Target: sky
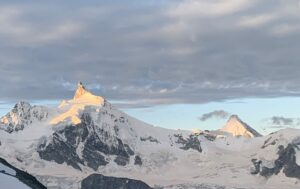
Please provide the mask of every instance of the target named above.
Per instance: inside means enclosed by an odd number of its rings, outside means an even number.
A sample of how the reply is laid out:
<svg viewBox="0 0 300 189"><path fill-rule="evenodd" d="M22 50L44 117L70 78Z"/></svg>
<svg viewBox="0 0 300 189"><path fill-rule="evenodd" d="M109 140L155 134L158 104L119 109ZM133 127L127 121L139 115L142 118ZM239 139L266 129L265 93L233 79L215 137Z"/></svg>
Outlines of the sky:
<svg viewBox="0 0 300 189"><path fill-rule="evenodd" d="M56 104L62 99L67 99L71 97L78 81L83 81L92 92L105 97L131 115L153 124L171 128L217 128L222 126L230 114L237 114L246 122L261 132L267 133L275 129L290 127L300 127L297 108L300 103L300 54L298 50L300 46L300 0L129 0L121 0L53 1L30 1L0 0L0 114L4 115L15 102L23 100L39 104L46 102Z"/></svg>

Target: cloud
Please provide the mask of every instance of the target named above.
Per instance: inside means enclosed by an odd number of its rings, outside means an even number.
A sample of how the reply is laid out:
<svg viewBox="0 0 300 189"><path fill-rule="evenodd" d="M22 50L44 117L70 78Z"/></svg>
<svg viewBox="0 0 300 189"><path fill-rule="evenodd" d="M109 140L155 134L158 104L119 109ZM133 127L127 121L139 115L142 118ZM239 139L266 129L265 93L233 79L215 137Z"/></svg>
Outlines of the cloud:
<svg viewBox="0 0 300 189"><path fill-rule="evenodd" d="M287 118L280 116L274 116L271 118L272 124L277 125L293 125L294 123L294 119L292 118Z"/></svg>
<svg viewBox="0 0 300 189"><path fill-rule="evenodd" d="M223 15L235 13L235 12L240 11L246 7L252 2L248 0L218 0L214 1L208 0L185 0L180 3L173 9L170 10L169 14L176 16L189 16L191 17L199 15L208 15L215 16L213 15L221 16Z"/></svg>
<svg viewBox="0 0 300 189"><path fill-rule="evenodd" d="M259 26L267 24L273 21L277 18L277 15L269 14L261 14L263 15L248 16L242 17L239 24L240 25L244 27L259 27Z"/></svg>
<svg viewBox="0 0 300 189"><path fill-rule="evenodd" d="M202 121L206 121L210 119L217 118L222 119L226 119L230 114L227 112L223 110L215 110L215 111L204 114L200 117L198 118Z"/></svg>
<svg viewBox="0 0 300 189"><path fill-rule="evenodd" d="M264 131L266 129L276 129L291 128L295 128L300 126L300 118L295 118L279 116L273 116L273 117L265 119L264 121L266 124L267 125L263 127Z"/></svg>
<svg viewBox="0 0 300 189"><path fill-rule="evenodd" d="M0 37L5 37L7 41L13 43L17 46L40 45L44 43L51 43L56 42L59 40L65 40L73 36L78 33L82 30L82 25L73 21L66 20L62 22L57 22L53 24L45 25L45 23L34 23L34 19L35 18L28 18L33 20L23 20L22 18L35 11L31 9L26 6L2 6L0 9L0 23L3 27L0 28Z"/></svg>
<svg viewBox="0 0 300 189"><path fill-rule="evenodd" d="M0 100L12 100L10 101L45 99L60 99L72 97L74 87L79 80L87 84L90 90L111 100L129 102L125 104L133 107L154 106L160 104L193 103L203 103L244 98L268 98L300 95L299 56L300 40L298 33L300 15L298 2L294 1L268 0L264 1L232 0L193 0L177 1L161 0L148 2L135 0L97 1L63 3L56 1L35 3L35 1L20 2L4 0L0 4L0 46Z"/></svg>

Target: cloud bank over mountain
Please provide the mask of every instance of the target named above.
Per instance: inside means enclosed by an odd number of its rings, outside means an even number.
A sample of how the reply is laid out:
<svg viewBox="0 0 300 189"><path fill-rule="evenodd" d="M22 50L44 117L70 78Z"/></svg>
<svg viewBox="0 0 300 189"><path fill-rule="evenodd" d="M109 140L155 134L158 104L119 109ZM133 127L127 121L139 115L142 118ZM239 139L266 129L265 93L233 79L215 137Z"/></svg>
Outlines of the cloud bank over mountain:
<svg viewBox="0 0 300 189"><path fill-rule="evenodd" d="M300 92L299 62L300 58L298 51L300 45L299 0L268 0L264 1L234 0L217 1L201 0L170 1L166 0L152 1L128 1L73 1L71 3L54 1L48 2L35 2L1 1L0 6L0 58L1 100L31 99L59 99L70 96L78 80L90 84L89 89L113 100L131 102L127 106L150 106L158 104L191 103L201 103L238 98L260 97L265 98L283 96L299 96Z"/></svg>

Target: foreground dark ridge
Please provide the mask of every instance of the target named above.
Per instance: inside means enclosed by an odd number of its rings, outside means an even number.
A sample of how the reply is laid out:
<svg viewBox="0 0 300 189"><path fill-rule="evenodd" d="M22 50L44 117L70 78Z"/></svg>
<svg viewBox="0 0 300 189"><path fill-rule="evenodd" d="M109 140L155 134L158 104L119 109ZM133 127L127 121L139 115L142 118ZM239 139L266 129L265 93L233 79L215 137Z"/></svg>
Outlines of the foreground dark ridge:
<svg viewBox="0 0 300 189"><path fill-rule="evenodd" d="M1 158L0 159L0 163L1 163L6 166L16 171L16 175L15 176L11 175L9 175L16 178L29 187L33 189L48 189L43 185L34 177L26 172L23 171L15 167L10 164L5 160Z"/></svg>

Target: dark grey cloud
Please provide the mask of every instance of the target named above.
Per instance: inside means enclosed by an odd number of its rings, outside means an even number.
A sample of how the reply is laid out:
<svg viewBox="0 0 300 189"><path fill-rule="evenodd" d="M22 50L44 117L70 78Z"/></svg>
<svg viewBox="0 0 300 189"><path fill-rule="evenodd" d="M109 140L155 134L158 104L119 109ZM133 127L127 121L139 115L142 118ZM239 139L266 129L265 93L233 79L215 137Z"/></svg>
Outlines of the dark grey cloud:
<svg viewBox="0 0 300 189"><path fill-rule="evenodd" d="M206 121L210 119L216 118L221 119L226 119L230 114L227 112L223 110L217 110L207 113L203 114L201 117L198 118L202 121Z"/></svg>
<svg viewBox="0 0 300 189"><path fill-rule="evenodd" d="M277 125L293 125L295 120L292 118L287 118L280 116L274 116L271 118L272 124Z"/></svg>
<svg viewBox="0 0 300 189"><path fill-rule="evenodd" d="M266 124L267 125L263 127L264 130L269 129L275 129L292 128L296 128L300 126L300 118L295 118L280 116L273 116L273 117L265 119L264 121Z"/></svg>
<svg viewBox="0 0 300 189"><path fill-rule="evenodd" d="M149 1L125 0L107 1L103 0L95 1L62 1L41 2L31 1L0 1L0 100L13 100L61 99L71 97L74 87L80 79L94 92L113 100L121 101L138 106L151 106L157 104L190 103L201 103L239 98L258 97L265 98L287 96L300 96L300 77L298 72L300 57L298 50L300 46L299 2L295 0L268 0L264 1L232 0L189 0L177 1L163 0Z"/></svg>

